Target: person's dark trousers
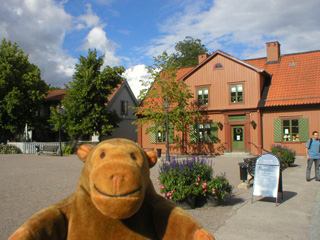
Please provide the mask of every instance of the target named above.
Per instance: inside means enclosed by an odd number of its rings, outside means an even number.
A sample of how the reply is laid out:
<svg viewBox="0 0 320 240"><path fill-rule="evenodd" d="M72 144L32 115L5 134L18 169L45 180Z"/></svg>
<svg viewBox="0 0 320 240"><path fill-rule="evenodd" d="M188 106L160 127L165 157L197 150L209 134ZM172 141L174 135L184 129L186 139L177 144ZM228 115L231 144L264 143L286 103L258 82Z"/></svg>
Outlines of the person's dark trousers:
<svg viewBox="0 0 320 240"><path fill-rule="evenodd" d="M309 159L308 162L306 176L307 181L310 181L310 175L313 162L314 162L315 166L315 177L317 181L320 181L320 176L319 169L320 159Z"/></svg>

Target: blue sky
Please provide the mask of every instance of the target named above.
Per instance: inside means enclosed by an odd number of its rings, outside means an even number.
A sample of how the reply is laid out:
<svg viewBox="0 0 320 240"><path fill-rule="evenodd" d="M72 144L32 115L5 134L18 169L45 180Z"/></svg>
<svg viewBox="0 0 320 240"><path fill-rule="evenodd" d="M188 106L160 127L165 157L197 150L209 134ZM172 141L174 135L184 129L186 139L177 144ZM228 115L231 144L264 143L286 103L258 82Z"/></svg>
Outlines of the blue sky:
<svg viewBox="0 0 320 240"><path fill-rule="evenodd" d="M282 54L316 50L320 50L320 2L316 0L303 1L299 0L90 0L0 0L0 37L17 43L24 52L29 55L29 60L41 69L42 77L48 84L61 87L72 80L75 65L80 55L85 56L89 48L98 50L99 54L105 54L105 65L115 66L122 65L127 69L124 75L137 97L141 88L139 80L149 78L145 67L153 63L152 57L159 56L164 50L170 53L174 52L174 45L188 36L201 40L211 53L219 49L240 59L256 58L265 56L265 42L280 41Z"/></svg>

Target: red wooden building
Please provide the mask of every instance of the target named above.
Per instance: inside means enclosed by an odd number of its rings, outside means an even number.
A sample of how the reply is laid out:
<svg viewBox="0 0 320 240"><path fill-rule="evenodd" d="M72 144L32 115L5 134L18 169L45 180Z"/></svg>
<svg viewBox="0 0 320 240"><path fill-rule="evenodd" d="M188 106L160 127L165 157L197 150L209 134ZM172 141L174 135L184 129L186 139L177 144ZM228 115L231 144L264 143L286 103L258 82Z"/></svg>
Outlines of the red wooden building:
<svg viewBox="0 0 320 240"><path fill-rule="evenodd" d="M247 152L253 154L260 154L270 150L272 145L276 144L283 145L295 150L298 155L304 155L306 142L314 130L320 130L320 51L305 52L281 55L279 42L266 43L267 56L263 58L246 60L240 60L219 50L210 55L199 55L199 65L193 67L180 69L177 74L177 78L183 80L190 88L198 105L204 105L205 109L202 113L207 116L206 122L196 123L192 129L187 140L189 144L188 153L197 154L221 154L225 152ZM145 148L161 149L165 152L165 139L156 137L158 133L145 133L147 126L139 126L138 143ZM219 138L219 143L211 143L209 136L213 133ZM179 150L172 148L171 152L179 153ZM169 144L173 147L174 143Z"/></svg>

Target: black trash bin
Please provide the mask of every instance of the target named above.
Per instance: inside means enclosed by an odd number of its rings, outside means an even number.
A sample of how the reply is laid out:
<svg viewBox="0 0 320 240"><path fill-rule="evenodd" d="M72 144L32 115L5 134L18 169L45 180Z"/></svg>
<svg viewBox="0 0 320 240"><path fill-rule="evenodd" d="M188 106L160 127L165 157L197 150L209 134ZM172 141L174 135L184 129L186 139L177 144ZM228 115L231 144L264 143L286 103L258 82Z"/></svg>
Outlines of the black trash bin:
<svg viewBox="0 0 320 240"><path fill-rule="evenodd" d="M241 179L244 183L247 179L248 171L248 165L245 163L239 163L240 173L240 181Z"/></svg>
<svg viewBox="0 0 320 240"><path fill-rule="evenodd" d="M157 149L157 157L160 158L161 156L161 150L163 149Z"/></svg>

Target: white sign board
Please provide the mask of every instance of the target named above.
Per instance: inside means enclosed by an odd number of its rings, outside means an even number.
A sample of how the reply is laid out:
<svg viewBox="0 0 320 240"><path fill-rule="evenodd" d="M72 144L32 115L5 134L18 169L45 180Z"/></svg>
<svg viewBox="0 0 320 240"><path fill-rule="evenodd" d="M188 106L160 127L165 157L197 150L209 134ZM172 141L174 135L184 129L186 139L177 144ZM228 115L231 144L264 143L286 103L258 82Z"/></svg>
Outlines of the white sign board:
<svg viewBox="0 0 320 240"><path fill-rule="evenodd" d="M280 160L273 154L269 153L261 155L257 160L255 166L254 180L253 189L253 196L260 196L273 197L277 199L278 195L279 180L280 174Z"/></svg>

